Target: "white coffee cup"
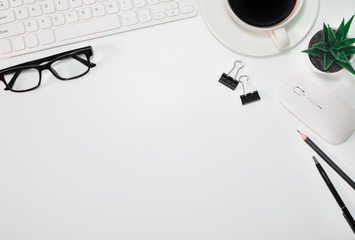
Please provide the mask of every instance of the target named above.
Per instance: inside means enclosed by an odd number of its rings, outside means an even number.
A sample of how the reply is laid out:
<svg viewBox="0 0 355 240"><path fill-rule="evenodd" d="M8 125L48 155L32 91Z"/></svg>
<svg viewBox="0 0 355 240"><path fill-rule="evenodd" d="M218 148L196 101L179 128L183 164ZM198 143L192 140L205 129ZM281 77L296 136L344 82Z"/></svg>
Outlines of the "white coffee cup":
<svg viewBox="0 0 355 240"><path fill-rule="evenodd" d="M245 22L236 15L230 6L229 2L228 0L224 0L227 11L234 21L236 21L238 24L247 29L255 31L268 31L278 49L282 50L286 49L290 47L290 42L288 34L285 28L285 25L295 18L301 9L304 2L303 0L297 0L292 10L285 19L284 19L280 22L274 25L265 27L262 27L251 25Z"/></svg>

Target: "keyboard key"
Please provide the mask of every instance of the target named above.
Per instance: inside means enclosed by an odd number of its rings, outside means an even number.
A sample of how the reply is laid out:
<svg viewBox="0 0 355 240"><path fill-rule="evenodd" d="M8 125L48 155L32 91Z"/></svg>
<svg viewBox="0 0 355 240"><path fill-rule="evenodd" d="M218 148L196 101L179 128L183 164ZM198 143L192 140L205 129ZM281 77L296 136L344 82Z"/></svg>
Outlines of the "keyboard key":
<svg viewBox="0 0 355 240"><path fill-rule="evenodd" d="M146 6L146 1L144 0L133 0L134 2L135 7L137 8L141 8Z"/></svg>
<svg viewBox="0 0 355 240"><path fill-rule="evenodd" d="M65 24L65 19L63 14L61 13L54 15L52 19L53 20L53 24L56 26L59 26Z"/></svg>
<svg viewBox="0 0 355 240"><path fill-rule="evenodd" d="M89 19L93 16L92 15L90 8L84 8L79 11L79 15L80 19L85 20Z"/></svg>
<svg viewBox="0 0 355 240"><path fill-rule="evenodd" d="M187 7L182 7L181 10L182 13L185 14L190 13L194 11L194 7L192 6L185 6Z"/></svg>
<svg viewBox="0 0 355 240"><path fill-rule="evenodd" d="M173 10L168 10L167 12L167 16L171 17L179 15L179 10L177 9L171 9Z"/></svg>
<svg viewBox="0 0 355 240"><path fill-rule="evenodd" d="M5 54L11 52L12 50L11 44L9 40L5 39L0 39L0 53Z"/></svg>
<svg viewBox="0 0 355 240"><path fill-rule="evenodd" d="M119 0L120 5L122 10L125 11L132 9L132 4L131 0Z"/></svg>
<svg viewBox="0 0 355 240"><path fill-rule="evenodd" d="M159 0L148 0L148 4L150 5L154 5L159 3Z"/></svg>
<svg viewBox="0 0 355 240"><path fill-rule="evenodd" d="M58 40L61 41L80 37L92 34L99 32L102 32L111 30L116 29L120 27L120 23L118 17L119 16L113 15L103 17L99 18L66 26L61 28L56 29L56 35Z"/></svg>
<svg viewBox="0 0 355 240"><path fill-rule="evenodd" d="M52 30L47 30L49 31L44 31L38 32L38 35L39 43L43 45L49 44L55 42L55 39L54 34Z"/></svg>
<svg viewBox="0 0 355 240"><path fill-rule="evenodd" d="M65 16L68 23L73 23L78 21L79 19L78 15L76 11L71 11L66 13L65 12Z"/></svg>
<svg viewBox="0 0 355 240"><path fill-rule="evenodd" d="M68 1L66 0L55 0L55 3L56 7L59 11L63 11L68 9L69 7Z"/></svg>
<svg viewBox="0 0 355 240"><path fill-rule="evenodd" d="M82 0L69 0L70 6L74 8L77 8L82 6L83 5Z"/></svg>
<svg viewBox="0 0 355 240"><path fill-rule="evenodd" d="M15 15L18 20L23 20L29 18L29 14L27 8L20 8L15 10Z"/></svg>
<svg viewBox="0 0 355 240"><path fill-rule="evenodd" d="M11 6L14 7L18 7L22 5L23 4L22 0L11 0L9 1Z"/></svg>
<svg viewBox="0 0 355 240"><path fill-rule="evenodd" d="M107 3L106 4L107 12L110 14L117 13L119 10L117 2L109 2Z"/></svg>
<svg viewBox="0 0 355 240"><path fill-rule="evenodd" d="M105 9L103 5L100 5L93 7L93 13L95 17L99 17L105 15Z"/></svg>
<svg viewBox="0 0 355 240"><path fill-rule="evenodd" d="M36 0L23 0L24 4L31 4L36 2Z"/></svg>
<svg viewBox="0 0 355 240"><path fill-rule="evenodd" d="M138 14L140 22L145 23L151 21L152 19L149 9L145 9L138 11Z"/></svg>
<svg viewBox="0 0 355 240"><path fill-rule="evenodd" d="M13 38L11 41L13 50L17 51L25 49L25 45L24 41L22 37L15 37L17 38Z"/></svg>
<svg viewBox="0 0 355 240"><path fill-rule="evenodd" d="M42 8L44 13L47 14L49 14L55 12L55 6L53 2L46 2L42 4Z"/></svg>
<svg viewBox="0 0 355 240"><path fill-rule="evenodd" d="M31 17L36 17L42 15L42 10L40 5L34 5L29 8L29 12Z"/></svg>
<svg viewBox="0 0 355 240"><path fill-rule="evenodd" d="M26 35L25 38L25 43L28 48L32 48L38 46L38 40L36 34L28 34L30 35Z"/></svg>
<svg viewBox="0 0 355 240"><path fill-rule="evenodd" d="M4 10L9 8L9 4L7 0L0 0L0 10Z"/></svg>
<svg viewBox="0 0 355 240"><path fill-rule="evenodd" d="M37 20L35 19L31 19L25 22L25 27L28 32L30 32L37 31L39 28L37 22Z"/></svg>
<svg viewBox="0 0 355 240"><path fill-rule="evenodd" d="M97 1L95 0L83 0L85 5L90 5L95 3Z"/></svg>
<svg viewBox="0 0 355 240"><path fill-rule="evenodd" d="M165 4L165 9L168 10L177 9L178 8L178 4L175 2L172 2Z"/></svg>
<svg viewBox="0 0 355 240"><path fill-rule="evenodd" d="M136 13L134 12L127 12L129 13L125 13L121 15L122 21L123 26L131 26L137 24L138 22L136 15Z"/></svg>
<svg viewBox="0 0 355 240"><path fill-rule="evenodd" d="M45 16L39 19L39 26L41 29L45 29L51 27L52 25L50 18L51 17Z"/></svg>
<svg viewBox="0 0 355 240"><path fill-rule="evenodd" d="M15 21L15 15L13 11L9 10L10 11L6 11L0 12L0 25L7 23L9 23Z"/></svg>
<svg viewBox="0 0 355 240"><path fill-rule="evenodd" d="M25 33L25 29L23 23L19 22L13 24L4 26L0 26L0 39L5 38L7 38L18 35Z"/></svg>
<svg viewBox="0 0 355 240"><path fill-rule="evenodd" d="M160 20L165 18L166 16L164 12L157 12L153 14L153 19L156 20Z"/></svg>

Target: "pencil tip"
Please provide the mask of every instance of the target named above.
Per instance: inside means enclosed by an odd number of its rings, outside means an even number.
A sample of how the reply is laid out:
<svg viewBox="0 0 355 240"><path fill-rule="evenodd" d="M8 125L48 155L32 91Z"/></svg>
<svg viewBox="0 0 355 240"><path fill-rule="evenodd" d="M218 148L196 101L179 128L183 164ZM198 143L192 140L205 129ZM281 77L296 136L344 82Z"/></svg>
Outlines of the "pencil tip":
<svg viewBox="0 0 355 240"><path fill-rule="evenodd" d="M316 156L312 156L313 160L314 160L315 164L318 164L318 162L316 158L314 157Z"/></svg>
<svg viewBox="0 0 355 240"><path fill-rule="evenodd" d="M307 136L301 132L297 130L299 134L302 138L304 140L308 139L307 138Z"/></svg>

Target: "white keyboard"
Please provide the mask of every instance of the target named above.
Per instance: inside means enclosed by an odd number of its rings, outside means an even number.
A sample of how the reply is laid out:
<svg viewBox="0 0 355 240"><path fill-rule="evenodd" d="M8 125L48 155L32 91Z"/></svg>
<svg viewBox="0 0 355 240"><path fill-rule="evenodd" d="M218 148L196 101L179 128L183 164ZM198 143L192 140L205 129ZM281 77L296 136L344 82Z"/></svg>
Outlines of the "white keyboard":
<svg viewBox="0 0 355 240"><path fill-rule="evenodd" d="M197 9L196 0L56 0L52 1L38 0L0 0L0 58L5 58L63 45L71 43L107 35L178 20L194 16L197 14Z"/></svg>

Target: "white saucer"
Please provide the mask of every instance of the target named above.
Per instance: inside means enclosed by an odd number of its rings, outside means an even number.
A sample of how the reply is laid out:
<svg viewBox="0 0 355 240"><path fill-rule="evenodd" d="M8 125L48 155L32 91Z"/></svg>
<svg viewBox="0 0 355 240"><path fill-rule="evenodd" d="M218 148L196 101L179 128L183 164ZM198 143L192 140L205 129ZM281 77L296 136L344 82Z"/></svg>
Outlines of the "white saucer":
<svg viewBox="0 0 355 240"><path fill-rule="evenodd" d="M229 15L222 0L200 0L203 17L213 35L225 46L235 52L250 56L268 56L280 53L280 50L277 48L268 32L259 32L247 30L235 22ZM296 17L289 23L285 26L286 30L289 34L290 40L290 47L292 47L299 43L307 34L315 22L318 13L319 5L319 0L306 0L303 5L302 8Z"/></svg>

